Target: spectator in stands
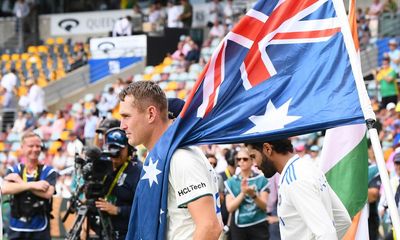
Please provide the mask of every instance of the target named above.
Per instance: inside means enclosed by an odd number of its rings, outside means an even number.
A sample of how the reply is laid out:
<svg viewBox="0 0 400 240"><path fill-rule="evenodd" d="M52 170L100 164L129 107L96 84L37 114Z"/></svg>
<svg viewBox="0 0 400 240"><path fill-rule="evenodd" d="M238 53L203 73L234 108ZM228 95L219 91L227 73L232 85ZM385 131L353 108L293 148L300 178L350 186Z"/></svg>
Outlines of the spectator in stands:
<svg viewBox="0 0 400 240"><path fill-rule="evenodd" d="M379 193L381 186L381 182L379 172L376 164L375 159L369 159L369 163L368 174L368 192L369 214L368 220L369 236L369 240L379 240L379 233L378 229L379 227L379 223L378 206L380 194Z"/></svg>
<svg viewBox="0 0 400 240"><path fill-rule="evenodd" d="M310 148L310 156L309 160L310 158L314 164L316 164L317 167L320 167L320 160L319 156L320 148L316 145L312 145Z"/></svg>
<svg viewBox="0 0 400 240"><path fill-rule="evenodd" d="M30 12L30 8L27 2L24 1L26 0L17 0L15 3L13 12L17 18L23 18L27 16L28 16L29 12Z"/></svg>
<svg viewBox="0 0 400 240"><path fill-rule="evenodd" d="M213 0L212 2L208 4L209 6L209 16L208 14L209 20L206 26L212 27L215 22L215 21L222 22L223 20L224 13L223 12L223 8L219 0Z"/></svg>
<svg viewBox="0 0 400 240"><path fill-rule="evenodd" d="M1 105L3 108L4 109L15 109L17 106L16 97L14 93L14 91L8 91L5 87L1 86L0 87L0 96L2 96L2 100Z"/></svg>
<svg viewBox="0 0 400 240"><path fill-rule="evenodd" d="M373 0L373 3L370 5L368 14L369 20L369 28L371 32L371 36L372 38L376 38L378 37L378 33L379 17L381 14L383 10L383 4L379 1L381 0Z"/></svg>
<svg viewBox="0 0 400 240"><path fill-rule="evenodd" d="M177 46L177 50L171 55L171 58L174 60L179 60L181 55L181 54L185 55L183 51L184 42L180 41Z"/></svg>
<svg viewBox="0 0 400 240"><path fill-rule="evenodd" d="M1 15L4 16L11 16L13 15L11 7L11 1L9 0L4 0L2 1L1 10Z"/></svg>
<svg viewBox="0 0 400 240"><path fill-rule="evenodd" d="M183 46L182 51L185 56L186 56L191 49L192 49L192 45L191 42L193 41L191 37L189 36L182 35L181 37L180 35L180 41L183 42Z"/></svg>
<svg viewBox="0 0 400 240"><path fill-rule="evenodd" d="M71 71L80 67L85 64L86 64L87 60L87 53L85 52L84 43L80 42L77 42L75 45L77 49L74 53L73 56L74 61L71 65L69 70L68 68L68 71ZM53 71L53 76L54 74L56 75L51 78L57 79L60 77L57 77L57 71Z"/></svg>
<svg viewBox="0 0 400 240"><path fill-rule="evenodd" d="M397 75L395 71L390 67L390 59L388 58L384 58L382 62L381 70L377 71L377 70L373 71L373 75L375 76L376 84L381 86L380 87L380 93L382 98L381 103L381 108L385 108L386 107L388 103L392 102L393 103L397 103L398 93L397 85L396 80Z"/></svg>
<svg viewBox="0 0 400 240"><path fill-rule="evenodd" d="M181 28L183 27L183 23L180 21L180 17L183 11L183 7L176 4L172 1L169 1L167 7L167 27L170 28Z"/></svg>
<svg viewBox="0 0 400 240"><path fill-rule="evenodd" d="M396 1L392 0L386 0L384 5L383 12L387 12L395 14L396 13L398 9L398 5L397 5Z"/></svg>
<svg viewBox="0 0 400 240"><path fill-rule="evenodd" d="M18 111L17 117L14 122L13 127L11 131L18 134L22 134L23 130L24 131L26 123L26 119L25 112L23 111Z"/></svg>
<svg viewBox="0 0 400 240"><path fill-rule="evenodd" d="M155 25L160 23L162 22L161 13L160 9L157 7L156 3L154 3L150 5L148 17L148 22L149 22Z"/></svg>
<svg viewBox="0 0 400 240"><path fill-rule="evenodd" d="M232 219L232 214L229 220L229 213L226 208L226 201L225 196L226 188L224 184L224 182L231 178L231 177L235 175L236 168L235 159L236 152L233 149L225 148L224 147L223 152L224 158L227 163L227 167L221 172L218 174L222 177L219 178L219 187L222 183L223 189L223 193L220 197L221 201L221 213L225 231L228 230L230 225L231 225Z"/></svg>
<svg viewBox="0 0 400 240"><path fill-rule="evenodd" d="M306 149L304 144L298 144L295 148L294 146L295 153L299 155L299 157L303 159L304 158L309 158L309 156L310 155L306 154ZM292 139L292 142L294 142L294 139Z"/></svg>
<svg viewBox="0 0 400 240"><path fill-rule="evenodd" d="M96 127L99 119L98 118L93 111L94 110L90 110L86 112L86 118L84 129L84 133L85 145L88 146L93 146L94 142L95 134Z"/></svg>
<svg viewBox="0 0 400 240"><path fill-rule="evenodd" d="M54 121L52 125L52 133L55 138L59 138L61 134L64 130L66 126L66 122L64 118L64 114L62 110L57 110L56 112Z"/></svg>
<svg viewBox="0 0 400 240"><path fill-rule="evenodd" d="M110 112L117 106L118 102L118 96L113 87L111 86L109 86L105 93L102 94L100 101L97 106L100 112L101 117L102 116L106 116L106 118L109 112Z"/></svg>
<svg viewBox="0 0 400 240"><path fill-rule="evenodd" d="M358 29L358 34L360 46L361 50L365 49L368 45L370 40L371 35L368 22L367 21L364 15L359 18Z"/></svg>
<svg viewBox="0 0 400 240"><path fill-rule="evenodd" d="M396 39L390 39L389 42L389 47L390 51L384 54L384 57L386 57L390 58L390 66L397 74L397 78L400 70L400 50L396 47L398 47L398 44Z"/></svg>
<svg viewBox="0 0 400 240"><path fill-rule="evenodd" d="M183 7L183 11L179 18L180 20L181 21L182 21L184 29L185 28L191 28L192 25L193 11L192 5L190 4L189 0L181 0L181 3Z"/></svg>
<svg viewBox="0 0 400 240"><path fill-rule="evenodd" d="M395 195L395 203L398 208L399 208L400 198L400 153L398 152L394 154L393 162L394 160L394 168L395 174L391 177L390 182L390 186L392 190ZM384 219L384 215L386 212L388 208L388 206L385 195L383 194L379 202L379 206L378 208L381 219ZM388 233L385 237L384 239L394 239L393 236L393 228L388 228L390 229Z"/></svg>
<svg viewBox="0 0 400 240"><path fill-rule="evenodd" d="M1 86L5 88L8 92L14 91L18 83L18 79L16 75L16 71L13 67L9 72L2 77L1 82Z"/></svg>
<svg viewBox="0 0 400 240"><path fill-rule="evenodd" d="M113 37L126 36L131 36L132 34L132 20L131 16L127 16L122 18L121 18L115 22L113 29L112 34Z"/></svg>
<svg viewBox="0 0 400 240"><path fill-rule="evenodd" d="M123 79L119 77L116 82L113 86L115 93L118 95L122 90L125 86L125 83Z"/></svg>
<svg viewBox="0 0 400 240"><path fill-rule="evenodd" d="M200 55L200 50L198 46L194 41L190 41L191 49L187 54L185 58L189 65L193 63L197 63L199 61Z"/></svg>
<svg viewBox="0 0 400 240"><path fill-rule="evenodd" d="M224 22L228 28L229 31L233 26L234 20L234 18L236 13L234 12L233 5L233 0L227 0L223 11L224 15Z"/></svg>
<svg viewBox="0 0 400 240"><path fill-rule="evenodd" d="M181 53L177 61L176 66L176 70L174 70L178 73L181 73L187 71L187 63L185 59L185 55L182 53Z"/></svg>
<svg viewBox="0 0 400 240"><path fill-rule="evenodd" d="M215 21L214 24L210 30L209 35L213 38L223 38L225 36L226 32L226 27L218 22L220 21Z"/></svg>
<svg viewBox="0 0 400 240"><path fill-rule="evenodd" d="M26 81L26 85L28 89L28 95L24 98L20 99L20 106L22 103L22 107L24 107L31 112L36 115L41 113L46 108L45 103L45 93L41 87L36 84L34 80L30 79Z"/></svg>
<svg viewBox="0 0 400 240"><path fill-rule="evenodd" d="M75 162L75 158L76 154L82 155L84 146L83 144L74 131L70 131L69 134L69 142L67 143L66 150L67 155L65 156L67 157L66 162L66 166L68 167L73 166Z"/></svg>
<svg viewBox="0 0 400 240"><path fill-rule="evenodd" d="M36 125L36 121L34 116L32 112L30 111L28 111L25 113L26 119L24 131L33 131L35 129Z"/></svg>

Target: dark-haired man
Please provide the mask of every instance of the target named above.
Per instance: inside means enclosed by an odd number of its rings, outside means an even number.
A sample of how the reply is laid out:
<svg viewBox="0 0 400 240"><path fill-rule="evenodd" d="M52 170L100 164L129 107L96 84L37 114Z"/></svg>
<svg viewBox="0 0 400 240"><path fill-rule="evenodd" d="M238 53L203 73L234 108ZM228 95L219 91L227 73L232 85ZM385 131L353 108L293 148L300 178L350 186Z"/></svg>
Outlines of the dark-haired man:
<svg viewBox="0 0 400 240"><path fill-rule="evenodd" d="M293 153L293 147L289 139L270 141L263 143L255 143L247 144L250 153L250 157L254 159L257 165L263 172L267 178L271 177L277 172L281 174L279 181L278 200L278 214L280 225L281 239L340 239L343 237L351 223L350 217L346 209L328 183L323 172L319 169L310 161L300 159L298 155Z"/></svg>

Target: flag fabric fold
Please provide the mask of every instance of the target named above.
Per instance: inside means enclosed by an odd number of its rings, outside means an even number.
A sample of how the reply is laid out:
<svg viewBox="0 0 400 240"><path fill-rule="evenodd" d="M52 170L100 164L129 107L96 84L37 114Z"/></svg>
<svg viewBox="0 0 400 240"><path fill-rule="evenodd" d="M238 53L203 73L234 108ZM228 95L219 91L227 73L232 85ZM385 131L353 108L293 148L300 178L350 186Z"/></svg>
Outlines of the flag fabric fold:
<svg viewBox="0 0 400 240"><path fill-rule="evenodd" d="M343 33L343 28L340 24L333 0L272 0L270 1L259 1L220 43L195 85L182 113L160 139L147 157L141 179L137 187L131 214L127 239L164 239L166 230L167 198L169 167L171 156L177 148L194 144L231 143L272 140L344 125L364 123L364 118L345 39L347 35Z"/></svg>

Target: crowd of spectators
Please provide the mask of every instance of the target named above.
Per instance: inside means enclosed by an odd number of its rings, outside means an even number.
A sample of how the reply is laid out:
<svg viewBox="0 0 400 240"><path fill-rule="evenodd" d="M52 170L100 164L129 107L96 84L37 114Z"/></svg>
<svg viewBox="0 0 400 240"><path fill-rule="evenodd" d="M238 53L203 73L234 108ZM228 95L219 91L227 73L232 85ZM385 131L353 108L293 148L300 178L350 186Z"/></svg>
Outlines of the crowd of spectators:
<svg viewBox="0 0 400 240"><path fill-rule="evenodd" d="M56 195L68 199L71 195L71 175L74 169L75 152L81 152L84 146L90 146L94 144L96 130L103 119L119 118L118 113L118 93L130 82L140 80L158 81L169 97L186 98L198 76L223 36L228 32L234 23L232 1L227 1L224 7L216 0L210 6L209 38L204 41L201 46L189 36L181 36L175 51L165 57L164 61L157 66L147 66L143 73L125 79L119 78L111 85L106 85L101 93L87 95L77 103L69 105L53 113L47 111L44 101L44 94L42 88L34 81L29 79L24 83L27 87L25 97L20 98L19 102L12 103L15 88L18 84L18 76L12 71L3 75L0 85L3 107L16 103L21 108L13 125L0 134L0 176L4 175L7 168L19 162L23 162L20 151L20 138L23 132L33 130L42 137L46 145L46 149L41 156L41 162L55 167L59 174L56 186ZM390 51L385 53L382 67L374 71L375 85L380 92L370 98L376 115L379 135L383 148L388 171L393 178L399 177L396 171L396 158L397 154L400 163L400 107L397 81L399 77L400 52L397 40L393 39L389 42ZM244 154L244 144L226 144L224 145L203 145L202 150L209 158L217 172L234 174L240 172L236 159L236 153ZM365 46L370 43L370 38L377 37L373 23L381 13L386 11L397 12L397 6L395 2L390 0L383 4L377 0L365 11L358 9L359 34L361 45ZM184 20L184 14L192 11L190 7L170 3L166 9L162 9L159 4L153 4L149 11L148 21L152 23L163 23L170 27L180 27L189 26L190 22ZM292 137L292 142L297 153L302 157L311 158L318 166L320 161L320 153L323 146L324 132L319 132ZM379 213L378 221L385 225L387 217L385 202L378 197L373 202L377 203L372 210ZM268 197L267 208L269 212L268 223L272 225L278 222L274 208L276 197L271 193ZM139 148L139 159L144 160L147 151ZM369 155L370 165L375 165L375 160L373 155ZM382 195L380 186L371 183L370 188L378 189ZM141 12L137 7L136 12ZM182 4L188 4L186 0Z"/></svg>

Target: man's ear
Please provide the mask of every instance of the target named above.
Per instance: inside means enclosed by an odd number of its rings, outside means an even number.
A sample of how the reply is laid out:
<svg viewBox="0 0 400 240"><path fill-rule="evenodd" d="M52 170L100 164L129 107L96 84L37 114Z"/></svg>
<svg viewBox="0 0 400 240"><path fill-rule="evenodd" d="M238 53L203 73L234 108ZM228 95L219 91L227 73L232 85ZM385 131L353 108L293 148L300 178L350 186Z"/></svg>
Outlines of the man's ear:
<svg viewBox="0 0 400 240"><path fill-rule="evenodd" d="M155 120L158 114L159 114L156 107L151 105L151 107L150 105L147 109L147 115L148 121L149 123L153 123Z"/></svg>
<svg viewBox="0 0 400 240"><path fill-rule="evenodd" d="M271 144L267 143L264 143L263 146L263 152L266 156L270 156L272 153L272 148Z"/></svg>

